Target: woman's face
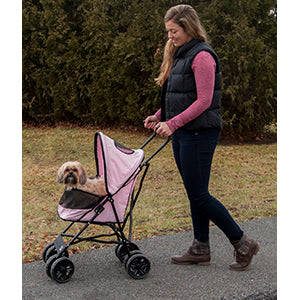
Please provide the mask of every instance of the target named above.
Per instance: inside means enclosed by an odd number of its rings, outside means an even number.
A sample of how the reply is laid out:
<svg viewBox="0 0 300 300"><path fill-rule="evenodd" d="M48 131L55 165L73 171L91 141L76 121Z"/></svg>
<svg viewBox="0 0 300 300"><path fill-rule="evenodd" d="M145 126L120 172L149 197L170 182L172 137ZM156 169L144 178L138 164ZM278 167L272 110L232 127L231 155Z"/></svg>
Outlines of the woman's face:
<svg viewBox="0 0 300 300"><path fill-rule="evenodd" d="M176 47L180 47L188 43L192 38L189 34L186 33L182 27L175 23L171 20L170 20L165 23L165 26L168 33L168 38L171 39Z"/></svg>

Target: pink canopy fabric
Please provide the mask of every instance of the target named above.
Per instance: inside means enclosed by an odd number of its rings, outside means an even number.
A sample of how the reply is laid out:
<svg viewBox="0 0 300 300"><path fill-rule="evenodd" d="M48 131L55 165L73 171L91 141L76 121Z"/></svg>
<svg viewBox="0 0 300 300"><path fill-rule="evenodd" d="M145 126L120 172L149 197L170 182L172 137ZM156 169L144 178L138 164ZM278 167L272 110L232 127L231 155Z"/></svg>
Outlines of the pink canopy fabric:
<svg viewBox="0 0 300 300"><path fill-rule="evenodd" d="M140 149L136 150L129 149L122 145L100 132L95 134L95 155L97 170L97 175L104 176L108 193L114 194L119 190L136 171L144 158L144 151Z"/></svg>
<svg viewBox="0 0 300 300"><path fill-rule="evenodd" d="M108 194L104 199L111 197L116 210L119 221L123 223L126 209L136 181L137 175L140 169L140 165L144 158L144 153L143 149L133 150L122 145L100 132L95 133L95 157L98 176L104 177ZM60 201L57 213L62 220L88 222L95 214L94 209L94 205L99 200L99 196L87 192L76 190L69 192L65 192ZM104 206L104 209L93 222L98 223L117 223L111 202L107 202ZM73 202L77 202L76 206ZM86 205L87 202L91 204Z"/></svg>

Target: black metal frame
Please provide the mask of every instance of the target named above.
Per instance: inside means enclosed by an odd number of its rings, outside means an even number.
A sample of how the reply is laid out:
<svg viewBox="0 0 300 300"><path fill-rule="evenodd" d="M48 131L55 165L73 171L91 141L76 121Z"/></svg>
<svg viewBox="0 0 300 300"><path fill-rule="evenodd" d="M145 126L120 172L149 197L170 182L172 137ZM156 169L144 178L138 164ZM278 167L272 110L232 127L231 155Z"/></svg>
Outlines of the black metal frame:
<svg viewBox="0 0 300 300"><path fill-rule="evenodd" d="M171 137L167 137L163 144L148 158L142 162L137 173L133 174L131 178L120 188L122 188L137 177L144 168L144 171L142 176L136 194L134 190L133 190L130 201L130 207L125 217L123 222L120 222L115 208L113 196L109 194L105 198L99 196L99 201L95 204L93 208L86 213L78 220L72 221L56 239L54 242L58 257L62 255L66 249L72 245L85 241L95 242L99 243L108 244L130 243L131 239L133 219L132 214L133 209L136 203L142 188L144 180L148 171L150 164L150 160L167 145ZM104 205L110 201L117 223L99 223L94 221L99 214L104 210ZM91 224L95 224L110 227L113 231L113 233L96 235L85 237L79 237ZM86 224L75 235L67 233L72 226L79 221ZM95 214L88 222L84 221L81 221L86 214L92 211L94 209ZM142 149L157 135L155 131L150 138L139 148ZM129 232L127 239L123 231L127 224L129 218ZM113 237L116 236L117 240L105 240L105 238ZM66 244L64 242L63 237L72 239Z"/></svg>

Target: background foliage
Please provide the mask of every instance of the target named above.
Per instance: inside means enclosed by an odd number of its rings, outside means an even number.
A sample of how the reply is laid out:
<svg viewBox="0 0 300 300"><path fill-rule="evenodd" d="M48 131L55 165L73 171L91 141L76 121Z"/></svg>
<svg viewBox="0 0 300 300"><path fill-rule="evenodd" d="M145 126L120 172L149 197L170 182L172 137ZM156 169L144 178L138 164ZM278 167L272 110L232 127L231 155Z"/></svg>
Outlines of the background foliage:
<svg viewBox="0 0 300 300"><path fill-rule="evenodd" d="M62 121L90 124L110 125L115 124L140 124L144 117L158 110L160 102L160 88L156 86L153 79L157 76L162 58L162 52L167 36L164 28L163 17L168 7L182 2L191 4L197 11L210 36L211 44L219 55L222 64L223 80L223 116L225 128L243 133L250 130L259 133L266 124L276 121L276 76L277 54L276 48L277 22L276 0L216 0L210 1L132 0L23 0L23 122L51 123Z"/></svg>

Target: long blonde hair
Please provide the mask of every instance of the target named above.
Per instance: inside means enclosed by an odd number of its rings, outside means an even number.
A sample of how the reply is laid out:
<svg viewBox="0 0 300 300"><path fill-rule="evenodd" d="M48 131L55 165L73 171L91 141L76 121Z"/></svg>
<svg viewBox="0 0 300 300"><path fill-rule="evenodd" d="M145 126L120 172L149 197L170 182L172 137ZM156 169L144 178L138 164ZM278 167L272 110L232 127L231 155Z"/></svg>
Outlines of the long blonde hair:
<svg viewBox="0 0 300 300"><path fill-rule="evenodd" d="M186 33L190 35L193 39L197 39L202 41L207 42L208 40L206 32L204 28L200 22L199 18L195 10L189 5L181 4L172 7L168 10L164 18L164 22L172 21L182 27ZM158 85L162 86L166 80L169 76L173 63L174 59L174 55L178 48L174 44L170 38L165 45L164 52L163 61L160 68L160 74L155 80Z"/></svg>

